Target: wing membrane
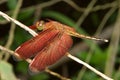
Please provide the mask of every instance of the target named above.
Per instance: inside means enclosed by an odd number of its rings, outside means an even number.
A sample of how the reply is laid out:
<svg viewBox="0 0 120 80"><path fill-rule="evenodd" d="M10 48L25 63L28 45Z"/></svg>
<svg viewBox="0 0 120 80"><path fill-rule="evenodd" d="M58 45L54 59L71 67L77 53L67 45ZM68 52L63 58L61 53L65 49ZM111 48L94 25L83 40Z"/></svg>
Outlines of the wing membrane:
<svg viewBox="0 0 120 80"><path fill-rule="evenodd" d="M58 30L48 29L47 30L40 32L38 36L34 37L31 39L22 44L22 45L15 50L15 51L19 56L19 57L24 59L29 58L32 56L33 56L41 50L47 45L50 40L51 40L57 35L59 31Z"/></svg>
<svg viewBox="0 0 120 80"><path fill-rule="evenodd" d="M30 70L33 70L31 71L36 72L44 70L45 68L46 67L53 64L63 56L65 55L65 54L72 45L72 40L70 36L66 34L62 34L61 36L56 36L56 37L52 42L51 40L50 44L47 44L49 45L42 50L42 51L37 54L31 63L29 67L30 67Z"/></svg>

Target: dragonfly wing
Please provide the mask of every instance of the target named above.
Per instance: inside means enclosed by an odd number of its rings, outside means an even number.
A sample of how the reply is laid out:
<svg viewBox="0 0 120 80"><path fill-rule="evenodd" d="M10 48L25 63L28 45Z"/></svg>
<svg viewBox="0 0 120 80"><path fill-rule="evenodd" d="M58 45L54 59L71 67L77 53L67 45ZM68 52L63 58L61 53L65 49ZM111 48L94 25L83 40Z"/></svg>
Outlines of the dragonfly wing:
<svg viewBox="0 0 120 80"><path fill-rule="evenodd" d="M48 29L44 31L43 31L38 34L38 36L34 37L31 39L27 41L17 48L15 51L19 57L24 59L29 58L33 56L45 47L48 43L50 41L60 32L58 30Z"/></svg>
<svg viewBox="0 0 120 80"><path fill-rule="evenodd" d="M40 52L37 54L29 66L31 71L36 72L42 71L43 70L48 66L53 64L57 61L63 56L65 55L65 54L72 45L72 40L70 36L66 34L62 34L62 36L57 36L54 40L50 42L51 43Z"/></svg>

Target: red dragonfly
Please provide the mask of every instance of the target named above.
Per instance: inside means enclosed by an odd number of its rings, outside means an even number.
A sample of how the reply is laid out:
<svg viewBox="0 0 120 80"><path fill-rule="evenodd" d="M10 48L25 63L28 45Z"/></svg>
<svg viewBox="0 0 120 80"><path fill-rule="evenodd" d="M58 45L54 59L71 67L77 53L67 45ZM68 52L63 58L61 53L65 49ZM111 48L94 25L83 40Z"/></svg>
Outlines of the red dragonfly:
<svg viewBox="0 0 120 80"><path fill-rule="evenodd" d="M32 58L32 62L30 63L29 67L31 71L36 72L42 71L47 67L53 64L57 61L67 53L69 49L72 45L73 42L71 36L74 36L80 38L84 38L98 40L102 40L106 42L107 42L107 40L94 38L94 37L85 36L77 33L74 29L68 26L55 21L51 21L44 23L42 21L38 22L34 25L29 28L36 29L42 29L42 32L39 32L38 35L27 41L18 47L15 51L17 54L16 54L19 58L26 59Z"/></svg>

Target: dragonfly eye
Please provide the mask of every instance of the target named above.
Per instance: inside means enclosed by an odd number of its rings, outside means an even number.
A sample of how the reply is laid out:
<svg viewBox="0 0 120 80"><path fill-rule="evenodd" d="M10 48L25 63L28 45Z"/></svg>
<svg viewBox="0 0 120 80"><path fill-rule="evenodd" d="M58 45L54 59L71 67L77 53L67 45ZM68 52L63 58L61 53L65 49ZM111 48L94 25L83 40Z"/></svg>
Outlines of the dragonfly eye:
<svg viewBox="0 0 120 80"><path fill-rule="evenodd" d="M36 25L35 23L37 30L43 30L44 28L44 21L37 21L39 22L36 22Z"/></svg>

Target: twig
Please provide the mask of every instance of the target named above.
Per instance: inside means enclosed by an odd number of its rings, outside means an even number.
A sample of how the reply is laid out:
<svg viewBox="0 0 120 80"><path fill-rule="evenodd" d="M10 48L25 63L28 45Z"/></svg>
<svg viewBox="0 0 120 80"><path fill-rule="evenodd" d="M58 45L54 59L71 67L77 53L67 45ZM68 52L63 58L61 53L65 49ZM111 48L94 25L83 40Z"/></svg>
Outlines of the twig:
<svg viewBox="0 0 120 80"><path fill-rule="evenodd" d="M109 75L107 76L112 76L112 74L114 69L115 61L115 57L116 57L119 44L120 38L120 9L119 7L117 19L115 23L115 24L112 34L111 38L111 42L110 42L108 50L107 59L105 67L105 74ZM120 0L118 0L118 4L120 5Z"/></svg>
<svg viewBox="0 0 120 80"><path fill-rule="evenodd" d="M97 32L96 30L95 36L99 35L103 28L105 24L109 18L117 8L114 7L110 9L106 14L102 21L98 27ZM89 63L90 60L92 56L93 50L95 50L95 46L96 44L93 40L92 44L93 43L90 47L90 49L86 58L85 62L88 63ZM81 80L81 79L84 74L86 70L86 67L84 65L78 75L77 80Z"/></svg>
<svg viewBox="0 0 120 80"><path fill-rule="evenodd" d="M80 7L72 1L71 0L67 1L69 0L53 0L51 1L50 1L38 4L39 5L32 6L25 8L21 9L21 12L31 9L35 10L36 8L41 7L41 9L45 7L51 6L52 5L61 1L63 1L70 5L71 6L76 10L82 12L83 12L87 9L86 8L82 8ZM116 8L120 7L117 3L116 5L116 1L115 1L111 3L107 3L103 5L98 5L92 8L92 10L90 12L101 10L102 10L114 7L115 8L116 6ZM0 21L0 24L5 24L9 22L6 21ZM8 14L11 12L7 12Z"/></svg>
<svg viewBox="0 0 120 80"><path fill-rule="evenodd" d="M13 41L14 36L15 24L13 23L12 22L11 27L9 32L9 36L6 44L5 47L8 48L10 47ZM13 18L15 19L16 18L20 8L22 4L22 0L19 0L13 14ZM0 57L1 59L3 55L5 55L4 60L8 60L9 56L9 54L4 54L2 51L0 54L1 54Z"/></svg>
<svg viewBox="0 0 120 80"><path fill-rule="evenodd" d="M63 0L50 0L52 1L48 1L43 3L38 4L35 8L36 12L35 13L35 18L34 22L38 20L40 16L41 13L40 13L44 7L47 7L59 2Z"/></svg>
<svg viewBox="0 0 120 80"><path fill-rule="evenodd" d="M36 32L29 28L25 25L14 19L10 17L6 14L0 11L0 15L6 19L6 20L14 22L14 23L22 28L30 33L31 35L36 36L38 34Z"/></svg>
<svg viewBox="0 0 120 80"><path fill-rule="evenodd" d="M106 13L99 26L98 27L98 28L95 34L96 36L99 35L103 28L106 23L110 17L116 10L118 8L113 8L115 7L112 8Z"/></svg>
<svg viewBox="0 0 120 80"><path fill-rule="evenodd" d="M16 56L14 51L8 49L0 45L0 50L1 50L10 54Z"/></svg>
<svg viewBox="0 0 120 80"><path fill-rule="evenodd" d="M89 49L88 54L85 60L85 61L88 65L90 61L92 56L95 49L93 49L97 47L95 46L97 46L95 42L93 40L93 43L90 47L90 51ZM79 72L76 80L82 80L82 78L87 68L85 67L87 66L83 66L80 72Z"/></svg>
<svg viewBox="0 0 120 80"><path fill-rule="evenodd" d="M66 54L67 56L68 57L73 60L85 66L89 69L91 70L103 78L107 80L114 80L108 77L104 74L100 72L88 64L77 58L68 53Z"/></svg>
<svg viewBox="0 0 120 80"><path fill-rule="evenodd" d="M117 7L115 8L119 7L119 5L115 3L118 3L115 1L111 3L107 3L102 5L98 5L92 8L91 12L96 12L94 11L102 10L110 8L111 8L115 7L113 8ZM79 7L77 4L70 0L62 0L71 6L76 10L80 12L83 12L87 9L85 8Z"/></svg>
<svg viewBox="0 0 120 80"><path fill-rule="evenodd" d="M97 0L92 0L87 7L84 12L78 20L76 24L77 26L81 26L81 24L82 24L84 20L90 12L92 9Z"/></svg>
<svg viewBox="0 0 120 80"><path fill-rule="evenodd" d="M76 3L71 0L62 0L71 6L78 11L84 12L85 10L85 8L83 8L79 7Z"/></svg>
<svg viewBox="0 0 120 80"><path fill-rule="evenodd" d="M98 28L95 34L97 37L98 33L99 35L102 30L105 24L109 18L117 8L113 7L112 7L105 16L102 21L98 27ZM92 55L91 53L92 53L95 47L95 42L93 40L93 43L91 47L89 48L91 48L89 52L88 51L88 55L85 61L85 62L89 63L89 61ZM83 66L79 74L78 75L78 80L82 80L81 79L86 69L84 66Z"/></svg>
<svg viewBox="0 0 120 80"><path fill-rule="evenodd" d="M34 18L34 23L38 21L40 17L42 11L41 7L36 7L35 14L34 13L35 20Z"/></svg>
<svg viewBox="0 0 120 80"><path fill-rule="evenodd" d="M117 1L115 1L111 3L107 3L102 5L98 5L94 7L91 11L95 11L102 10L110 8L114 8L112 7L117 8L119 8L120 7L117 3Z"/></svg>
<svg viewBox="0 0 120 80"><path fill-rule="evenodd" d="M9 36L6 44L5 47L9 49L12 43L14 38L14 34L15 28L15 26L16 28L15 23L12 22L11 25L11 27L9 32ZM16 19L17 16L19 11L22 4L22 1L24 0L19 0L17 4L15 11L14 9L13 17L12 18ZM4 60L8 60L10 55L9 54L5 54Z"/></svg>
<svg viewBox="0 0 120 80"><path fill-rule="evenodd" d="M4 17L6 20L11 21L12 21L22 28L29 32L31 35L36 36L38 34L36 32L30 29L25 25L14 19L13 19L6 14L1 11L0 10L0 15ZM40 7L42 8L50 6L56 3L62 1L60 0L53 0L39 4L34 7L35 6L28 7L27 10L29 8L30 9L34 9ZM25 10L26 10L27 9L25 9Z"/></svg>
<svg viewBox="0 0 120 80"><path fill-rule="evenodd" d="M107 80L114 80L108 77L102 73L98 71L94 68L89 65L81 60L75 57L68 53L66 54L67 56L68 57L73 60L85 66L100 76ZM6 52L11 54L12 55L17 56L15 55L16 53L15 52L1 46L0 45L0 49ZM54 75L54 76L61 77L60 75L53 73L55 72L49 72L48 70L46 71L45 69L45 71L50 73ZM30 63L32 61L30 59L26 59L28 60L26 61ZM65 80L65 79L64 78L64 80Z"/></svg>
<svg viewBox="0 0 120 80"><path fill-rule="evenodd" d="M50 70L51 69L46 68L45 70L46 72L59 78L62 80L71 80L71 79L64 77L57 73Z"/></svg>
<svg viewBox="0 0 120 80"><path fill-rule="evenodd" d="M46 72L59 78L62 80L71 80L71 79L64 77L57 73L52 71L47 68L46 67L45 72ZM16 53L15 52L4 47L0 45L0 50L1 50L10 54L16 57L17 59L18 57L19 56L15 54L18 54ZM25 60L29 63L31 63L32 60L31 59L27 59Z"/></svg>

